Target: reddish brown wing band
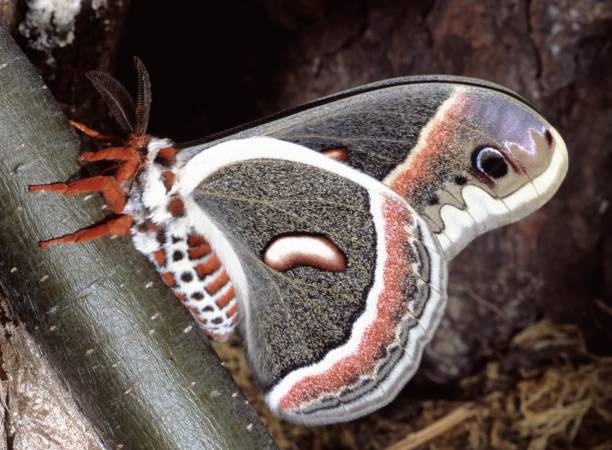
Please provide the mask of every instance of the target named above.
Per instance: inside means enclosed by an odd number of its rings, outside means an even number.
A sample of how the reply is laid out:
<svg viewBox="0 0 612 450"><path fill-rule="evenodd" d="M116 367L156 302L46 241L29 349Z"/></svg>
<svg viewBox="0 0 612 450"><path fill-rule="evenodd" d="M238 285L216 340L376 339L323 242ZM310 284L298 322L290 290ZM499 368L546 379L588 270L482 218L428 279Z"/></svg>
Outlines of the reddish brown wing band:
<svg viewBox="0 0 612 450"><path fill-rule="evenodd" d="M207 235L222 234L223 240L214 241L239 294L243 308L243 330L251 363L271 409L289 420L312 424L330 423L362 416L390 401L416 370L425 343L430 339L442 313L445 300L446 264L428 227L401 198L375 180L336 161L300 146L269 138L255 138L227 142L198 154L178 173L186 193L193 186L193 203L188 208L208 226ZM309 248L307 259L320 251L320 256L346 265L332 270L320 262L313 264L298 263L264 258L276 252L285 257L298 247L297 239L306 239L308 244L321 244Z"/></svg>

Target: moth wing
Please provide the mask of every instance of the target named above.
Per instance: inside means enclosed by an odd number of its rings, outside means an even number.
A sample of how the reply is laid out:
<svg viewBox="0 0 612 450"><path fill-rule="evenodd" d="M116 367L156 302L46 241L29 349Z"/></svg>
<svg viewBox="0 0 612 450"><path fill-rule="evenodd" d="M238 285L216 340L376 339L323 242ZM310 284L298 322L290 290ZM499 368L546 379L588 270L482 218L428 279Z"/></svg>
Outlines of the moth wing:
<svg viewBox="0 0 612 450"><path fill-rule="evenodd" d="M241 306L241 328L254 374L265 393L268 406L278 414L294 422L320 424L350 420L366 414L390 402L417 369L424 346L430 339L444 309L447 269L438 244L425 223L404 200L373 178L302 146L270 138L251 138L224 142L193 157L184 167L180 175L182 189L191 193L192 203L187 205L190 215L197 218L230 275ZM330 268L324 263L331 260L344 263ZM274 261L279 258L289 264L279 267ZM302 238L296 247L294 237Z"/></svg>
<svg viewBox="0 0 612 450"><path fill-rule="evenodd" d="M302 145L314 150L336 156L350 166L384 183L403 197L429 223L449 261L474 239L487 231L515 221L534 211L553 195L567 171L567 152L562 139L550 124L516 94L500 86L480 80L457 77L427 75L388 80L360 87L312 102L269 119L232 132L188 149L184 157L216 144L223 139L247 138L253 136L268 136ZM500 178L491 178L474 167L471 158L475 149L493 145L505 150L511 170Z"/></svg>

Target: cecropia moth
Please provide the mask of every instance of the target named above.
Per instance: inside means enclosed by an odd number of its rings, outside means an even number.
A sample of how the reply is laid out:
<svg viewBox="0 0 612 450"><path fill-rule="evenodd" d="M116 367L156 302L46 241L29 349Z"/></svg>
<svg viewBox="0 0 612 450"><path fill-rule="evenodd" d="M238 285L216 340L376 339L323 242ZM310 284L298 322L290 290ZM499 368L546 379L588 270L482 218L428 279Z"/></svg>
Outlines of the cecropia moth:
<svg viewBox="0 0 612 450"><path fill-rule="evenodd" d="M184 147L146 133L151 97L149 76L138 59L139 92L136 103L120 83L105 73L93 72L88 75L128 137L116 140L76 123L77 128L107 145L78 157L83 161L114 160L120 164L115 174L29 187L31 191L53 191L70 195L88 192L100 192L115 215L103 224L40 243L43 248L51 244L81 242L108 235L131 235L134 245L149 259L204 332L217 339L226 339L238 325L245 340L251 366L271 410L289 420L306 424L325 424L358 418L390 402L417 370L423 349L435 331L446 306L447 263L474 238L487 231L518 220L542 206L555 193L567 172L567 149L558 132L519 96L500 86L474 79L436 76L401 78L369 85L326 98L261 123L202 144Z"/></svg>

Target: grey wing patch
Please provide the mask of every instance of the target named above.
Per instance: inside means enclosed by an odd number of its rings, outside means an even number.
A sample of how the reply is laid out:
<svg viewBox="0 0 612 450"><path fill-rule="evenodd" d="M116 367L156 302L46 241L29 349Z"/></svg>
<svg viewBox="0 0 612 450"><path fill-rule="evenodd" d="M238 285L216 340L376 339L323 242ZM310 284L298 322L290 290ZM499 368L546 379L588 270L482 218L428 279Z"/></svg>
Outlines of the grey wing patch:
<svg viewBox="0 0 612 450"><path fill-rule="evenodd" d="M242 263L252 293L244 321L257 326L245 329L252 356L251 361L258 380L264 389L268 389L289 372L319 361L331 350L347 341L356 318L362 314L374 276L376 253L376 232L371 218L368 192L364 187L317 167L282 160L259 159L245 161L228 166L211 175L193 194L196 201L225 233ZM262 261L262 254L271 241L280 236L296 232L327 236L346 256L346 270L339 272L326 271L306 266L297 266L284 271L273 270Z"/></svg>
<svg viewBox="0 0 612 450"><path fill-rule="evenodd" d="M390 401L417 370L424 346L430 340L443 312L445 302L446 266L437 242L425 223L406 202L378 181L326 156L297 145L264 137L225 142L193 158L183 172L184 192L190 192L192 216L203 222L203 233L211 232L211 245L218 243L226 269L238 288L241 304L242 330L253 370L265 393L266 402L273 411L291 421L313 424L322 424L354 419L379 408ZM294 251L293 240L305 237L308 244L329 252L324 261L333 263L323 269L321 261L311 258L314 252L301 244L296 259L283 263L283 257L263 261L278 248Z"/></svg>
<svg viewBox="0 0 612 450"><path fill-rule="evenodd" d="M322 151L330 147L345 146L348 150L347 164L370 175L379 180L383 180L397 165L404 161L417 142L422 130L438 110L441 104L449 97L451 90L448 85L438 84L426 84L421 86L408 85L378 92L375 96L364 95L341 100L336 104L325 106L308 120L293 123L291 127L271 132L270 136L296 143L315 150ZM326 114L325 109L330 109L330 114Z"/></svg>
<svg viewBox="0 0 612 450"><path fill-rule="evenodd" d="M223 141L260 136L267 136L302 145L313 150L321 151L342 146L348 149L347 164L379 180L383 180L391 171L405 160L417 143L423 129L451 94L454 86L452 82L444 83L424 79L420 82L382 86L378 89L363 92L355 91L353 95L341 95L317 106L304 109L287 116L231 134L214 141L188 147L178 158L183 161L187 161L198 153Z"/></svg>

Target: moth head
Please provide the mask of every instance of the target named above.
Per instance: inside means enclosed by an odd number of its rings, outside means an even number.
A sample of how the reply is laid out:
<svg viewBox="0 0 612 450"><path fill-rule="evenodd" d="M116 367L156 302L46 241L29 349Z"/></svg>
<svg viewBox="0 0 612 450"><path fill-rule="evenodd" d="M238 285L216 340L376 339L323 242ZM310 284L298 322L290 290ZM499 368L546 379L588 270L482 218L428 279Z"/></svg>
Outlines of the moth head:
<svg viewBox="0 0 612 450"><path fill-rule="evenodd" d="M536 111L514 94L494 88L462 85L452 88L449 96L422 132L413 160L429 174L408 186L406 197L415 204L420 205L421 211L439 238L448 258L452 258L474 238L486 231L519 220L543 205L557 190L566 173L568 159L566 147L558 132Z"/></svg>

